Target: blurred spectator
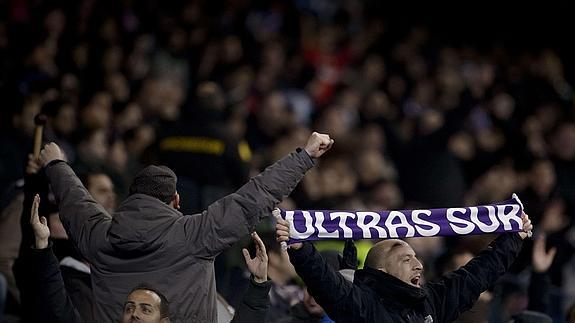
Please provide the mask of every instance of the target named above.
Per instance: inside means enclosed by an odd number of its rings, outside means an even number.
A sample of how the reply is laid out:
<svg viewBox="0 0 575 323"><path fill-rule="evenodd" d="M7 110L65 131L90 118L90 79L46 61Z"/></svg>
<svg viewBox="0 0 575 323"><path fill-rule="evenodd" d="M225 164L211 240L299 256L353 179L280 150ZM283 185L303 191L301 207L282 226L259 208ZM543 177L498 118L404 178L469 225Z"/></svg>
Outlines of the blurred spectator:
<svg viewBox="0 0 575 323"><path fill-rule="evenodd" d="M74 162L76 153L75 149L71 141L73 132L76 130L76 110L72 103L68 101L56 99L45 103L41 108L41 112L48 117L47 120L44 131L44 138L46 142L56 142L62 147L69 161Z"/></svg>
<svg viewBox="0 0 575 323"><path fill-rule="evenodd" d="M246 138L253 158L241 162L243 178L256 173L304 141L310 130L327 129L338 139L337 151L311 172L290 198L293 208L324 208L390 209L408 206L441 207L504 200L517 191L533 220L547 233L549 246L559 248L550 269L554 314L575 300L572 281L574 196L574 125L573 52L563 34L573 28L573 4L521 6L525 13L516 16L516 6L505 4L477 7L478 15L465 15L467 8L428 2L415 11L408 5L375 1L234 1L217 4L200 1L49 2L44 0L0 3L0 133L0 206L3 215L0 253L5 265L19 243L19 233L9 229L20 217L21 183L34 129L34 116L42 111L48 115L44 140L57 141L80 172L98 170L111 177L119 197L127 195L127 184L142 165L157 161L151 148L168 130L197 128L203 121L197 117L197 91L205 81L216 85L226 113L214 128L241 143ZM235 171L211 169L213 163L201 161L198 167L183 166L184 170L235 188ZM513 270L517 274L531 262L531 245L528 241ZM475 244L476 237L447 241L449 248ZM17 294L10 274L6 274L11 298Z"/></svg>
<svg viewBox="0 0 575 323"><path fill-rule="evenodd" d="M488 321L490 304L493 297L492 292L486 291L481 293L478 299L475 303L472 308L462 313L455 322L475 322L479 323ZM438 263L436 264L437 268L436 268L438 277L445 275L464 266L466 264L473 258L473 253L463 250L461 251L456 251L449 253L447 253L437 259Z"/></svg>
<svg viewBox="0 0 575 323"><path fill-rule="evenodd" d="M225 103L222 90L216 83L205 82L199 85L196 92L197 98L189 117L178 124L169 126L158 135L157 144L158 163L166 165L179 174L178 191L182 197L182 211L188 214L200 211L216 200L232 192L246 182L248 178L248 163L251 158L250 148L242 138L235 138L224 128L225 114Z"/></svg>

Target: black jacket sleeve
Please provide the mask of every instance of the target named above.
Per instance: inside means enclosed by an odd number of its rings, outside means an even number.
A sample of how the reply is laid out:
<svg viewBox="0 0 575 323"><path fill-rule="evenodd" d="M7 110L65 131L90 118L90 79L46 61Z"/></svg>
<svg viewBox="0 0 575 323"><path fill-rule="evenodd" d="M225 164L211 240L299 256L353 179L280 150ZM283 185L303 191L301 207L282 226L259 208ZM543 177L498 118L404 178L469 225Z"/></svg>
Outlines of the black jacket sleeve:
<svg viewBox="0 0 575 323"><path fill-rule="evenodd" d="M241 323L264 322L266 314L270 307L269 293L271 286L271 281L267 281L263 283L257 283L252 278L240 305L236 311L233 319L230 323Z"/></svg>
<svg viewBox="0 0 575 323"><path fill-rule="evenodd" d="M331 268L311 243L303 243L303 247L298 250L289 249L290 260L299 276L303 279L310 293L324 309L330 318L338 322L348 322L352 321L352 317L357 320L365 311L362 310L361 292L358 287L348 281L340 274Z"/></svg>
<svg viewBox="0 0 575 323"><path fill-rule="evenodd" d="M66 291L59 267L58 261L50 247L43 249L34 249L30 248L26 251L31 277L29 277L33 290L28 291L35 296L35 303L43 322L64 323L75 323L84 322L74 307L72 302Z"/></svg>
<svg viewBox="0 0 575 323"><path fill-rule="evenodd" d="M489 288L502 275L507 271L517 256L522 246L522 240L517 233L507 233L501 235L490 244L488 248L475 257L460 269L446 275L438 283L429 283L425 285L428 296L439 322L451 322L457 318L461 313L471 308L481 293Z"/></svg>
<svg viewBox="0 0 575 323"><path fill-rule="evenodd" d="M39 194L44 202L40 204L39 215L46 215L45 206L47 205L48 183L43 172L37 174L26 174L24 188L24 198L22 211L20 221L21 238L18 258L15 261L12 269L16 283L20 292L20 302L23 309L21 316L23 322L37 322L42 320L42 316L38 312L25 310L31 308L36 308L36 304L39 300L35 292L35 287L29 278L31 276L30 272L35 268L33 263L30 263L29 249L35 243L35 237L30 222L31 209L35 194Z"/></svg>
<svg viewBox="0 0 575 323"><path fill-rule="evenodd" d="M528 292L529 303L528 308L529 310L536 311L543 313L547 313L549 308L550 296L550 286L551 284L549 275L545 271L544 273L532 272L529 285Z"/></svg>

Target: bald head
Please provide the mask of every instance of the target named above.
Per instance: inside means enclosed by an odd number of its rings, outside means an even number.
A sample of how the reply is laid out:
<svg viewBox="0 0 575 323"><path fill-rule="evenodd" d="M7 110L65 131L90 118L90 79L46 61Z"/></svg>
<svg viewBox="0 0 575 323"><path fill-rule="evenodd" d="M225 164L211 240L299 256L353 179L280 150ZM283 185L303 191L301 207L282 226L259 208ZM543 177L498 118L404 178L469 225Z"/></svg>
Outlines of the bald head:
<svg viewBox="0 0 575 323"><path fill-rule="evenodd" d="M417 258L413 249L409 244L404 241L396 239L390 239L379 242L372 247L369 251L365 261L365 266L374 269L382 271L391 275L415 287L420 287L420 283L423 267L421 263Z"/></svg>
<svg viewBox="0 0 575 323"><path fill-rule="evenodd" d="M370 249L367 255L365 262L365 266L375 269L379 269L384 267L386 257L394 248L405 245L409 245L406 242L398 239L391 239L387 240L384 240L377 243Z"/></svg>

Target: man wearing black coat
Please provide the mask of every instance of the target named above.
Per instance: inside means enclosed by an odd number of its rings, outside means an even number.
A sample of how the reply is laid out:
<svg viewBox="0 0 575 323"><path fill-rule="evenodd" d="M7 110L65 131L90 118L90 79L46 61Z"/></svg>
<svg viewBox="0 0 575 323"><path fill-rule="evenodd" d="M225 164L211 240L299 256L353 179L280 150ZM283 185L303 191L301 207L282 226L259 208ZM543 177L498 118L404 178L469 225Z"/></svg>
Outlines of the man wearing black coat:
<svg viewBox="0 0 575 323"><path fill-rule="evenodd" d="M293 243L289 251L290 259L296 270L306 284L310 293L325 310L329 317L338 322L423 322L428 323L451 322L472 306L482 292L489 288L511 265L521 249L522 241L533 227L527 215L523 214L523 232L502 234L491 243L489 247L461 268L442 277L439 281L422 284L423 266L416 256L411 246L402 240L392 239L381 241L372 247L367 256L364 269L356 271L353 283L347 281L339 274L329 267L311 243ZM289 241L289 226L287 221L279 219L276 228L279 241Z"/></svg>

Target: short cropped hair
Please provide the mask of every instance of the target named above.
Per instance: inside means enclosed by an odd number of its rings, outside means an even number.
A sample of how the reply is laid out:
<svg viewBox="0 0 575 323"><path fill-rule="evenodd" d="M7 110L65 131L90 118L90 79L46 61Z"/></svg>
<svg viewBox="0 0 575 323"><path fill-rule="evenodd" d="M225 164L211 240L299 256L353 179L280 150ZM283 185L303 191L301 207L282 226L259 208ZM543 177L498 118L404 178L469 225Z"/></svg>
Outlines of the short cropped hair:
<svg viewBox="0 0 575 323"><path fill-rule="evenodd" d="M168 300L161 292L154 288L150 286L143 283L138 285L130 291L129 295L136 291L140 290L149 291L155 293L160 299L161 300L160 305L160 315L162 319L165 318L169 318L170 313L169 312L169 302Z"/></svg>
<svg viewBox="0 0 575 323"><path fill-rule="evenodd" d="M177 178L174 172L169 168L165 166L160 166L150 165L139 172L135 177L132 184L129 189L129 194L143 194L154 197L167 204L171 202L176 192L176 188Z"/></svg>

